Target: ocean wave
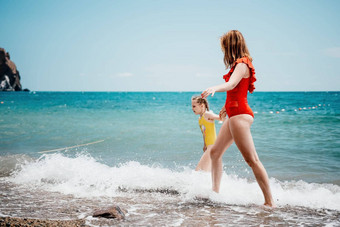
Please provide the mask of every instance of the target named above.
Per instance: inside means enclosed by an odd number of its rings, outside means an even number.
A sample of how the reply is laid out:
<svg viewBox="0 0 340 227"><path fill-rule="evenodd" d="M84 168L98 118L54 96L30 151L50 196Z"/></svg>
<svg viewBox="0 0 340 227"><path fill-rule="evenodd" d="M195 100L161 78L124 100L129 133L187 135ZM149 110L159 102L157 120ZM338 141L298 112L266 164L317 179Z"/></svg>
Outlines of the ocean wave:
<svg viewBox="0 0 340 227"><path fill-rule="evenodd" d="M70 194L79 197L114 197L123 193L162 193L168 196L180 196L184 200L189 200L195 198L208 198L214 202L240 205L259 204L263 204L263 197L260 189L258 185L255 181L224 173L222 178L221 187L221 192L218 194L211 192L211 180L210 173L198 172L188 168L184 168L181 170L173 170L157 166L151 166L143 165L138 162L133 161L117 165L112 167L104 164L90 156L86 154L80 154L75 157L68 157L60 153L43 155L39 159L16 163L20 165L11 176L6 177L6 180L11 182L29 187L37 187L48 191L59 192L65 194ZM275 200L278 206L299 206L320 209L318 208L340 210L340 187L332 184L323 184L309 183L302 181L289 181L281 182L271 177L270 183Z"/></svg>
<svg viewBox="0 0 340 227"><path fill-rule="evenodd" d="M11 173L16 170L20 168L23 164L32 162L33 160L30 156L23 154L18 154L14 155L0 156L0 177L10 176Z"/></svg>

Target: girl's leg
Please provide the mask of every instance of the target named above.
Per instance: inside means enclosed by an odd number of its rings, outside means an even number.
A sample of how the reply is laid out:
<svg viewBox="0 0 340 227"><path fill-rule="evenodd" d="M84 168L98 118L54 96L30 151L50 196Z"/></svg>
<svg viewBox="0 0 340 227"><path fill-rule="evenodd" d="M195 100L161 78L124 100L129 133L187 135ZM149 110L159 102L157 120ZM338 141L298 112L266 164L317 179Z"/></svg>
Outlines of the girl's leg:
<svg viewBox="0 0 340 227"><path fill-rule="evenodd" d="M218 193L220 188L220 184L223 172L222 157L224 153L233 142L233 138L229 127L229 119L226 119L221 127L216 140L215 143L211 149L210 153L211 161L212 169L211 167L212 177L212 190Z"/></svg>
<svg viewBox="0 0 340 227"><path fill-rule="evenodd" d="M263 193L265 201L264 205L271 206L275 206L273 201L269 184L269 181L266 170L260 161L256 152L255 148L250 129L251 124L253 123L253 119L249 114L245 114L235 116L230 119L230 129L235 142L238 148L242 154L245 160L252 169L256 179Z"/></svg>
<svg viewBox="0 0 340 227"><path fill-rule="evenodd" d="M210 172L211 170L211 160L210 155L211 149L213 145L208 145L206 150L203 154L195 170L198 171L202 170L205 171Z"/></svg>

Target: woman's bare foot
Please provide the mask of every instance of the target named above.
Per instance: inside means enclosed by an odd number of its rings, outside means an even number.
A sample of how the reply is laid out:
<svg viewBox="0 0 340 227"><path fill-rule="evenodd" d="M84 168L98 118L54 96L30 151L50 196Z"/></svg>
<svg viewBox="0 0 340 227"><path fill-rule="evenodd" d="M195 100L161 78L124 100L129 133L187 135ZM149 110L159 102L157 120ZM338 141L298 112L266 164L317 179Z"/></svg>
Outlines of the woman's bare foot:
<svg viewBox="0 0 340 227"><path fill-rule="evenodd" d="M269 209L267 208L271 209L276 208L276 205L273 203L264 203L262 206L264 207L262 208L266 208Z"/></svg>

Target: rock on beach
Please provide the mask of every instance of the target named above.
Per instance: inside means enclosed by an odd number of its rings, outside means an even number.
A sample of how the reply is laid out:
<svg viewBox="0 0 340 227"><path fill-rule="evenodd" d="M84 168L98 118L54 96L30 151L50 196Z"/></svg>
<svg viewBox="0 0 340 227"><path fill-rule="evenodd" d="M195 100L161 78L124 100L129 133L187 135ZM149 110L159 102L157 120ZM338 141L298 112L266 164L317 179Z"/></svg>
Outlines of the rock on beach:
<svg viewBox="0 0 340 227"><path fill-rule="evenodd" d="M100 210L96 210L93 214L93 217L97 217L112 218L121 219L125 219L125 215L127 212L126 210L122 209L118 206L112 206L105 209Z"/></svg>

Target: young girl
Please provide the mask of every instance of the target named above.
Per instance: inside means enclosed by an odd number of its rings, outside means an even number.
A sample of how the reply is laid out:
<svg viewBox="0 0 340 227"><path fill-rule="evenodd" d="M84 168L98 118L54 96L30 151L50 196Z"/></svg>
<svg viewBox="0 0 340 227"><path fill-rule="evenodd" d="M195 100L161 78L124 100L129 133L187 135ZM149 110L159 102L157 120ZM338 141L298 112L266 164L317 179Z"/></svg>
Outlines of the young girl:
<svg viewBox="0 0 340 227"><path fill-rule="evenodd" d="M192 108L193 112L197 115L200 115L199 120L199 125L203 135L204 146L203 149L204 152L195 170L197 171L201 170L206 171L211 171L211 166L210 151L216 139L216 132L214 120L220 120L219 116L211 112L209 112L209 107L208 103L206 99L201 97L202 96L196 96L191 99L192 104Z"/></svg>
<svg viewBox="0 0 340 227"><path fill-rule="evenodd" d="M221 37L221 47L224 54L224 62L226 67L231 69L223 78L226 83L211 87L202 92L202 97L213 96L215 92L227 92L227 97L226 102L221 111L219 116L224 116L227 114L229 118L225 120L220 130L216 141L211 151L213 191L219 192L220 184L223 170L222 167L222 156L232 143L235 142L242 155L247 163L252 169L256 179L263 193L266 206L275 207L271 192L267 173L258 156L255 148L250 129L254 119L254 114L247 102L247 96L248 90L252 93L255 88L253 83L256 81L255 74L255 70L252 64L252 59L250 55L243 36L238 30L232 30Z"/></svg>

